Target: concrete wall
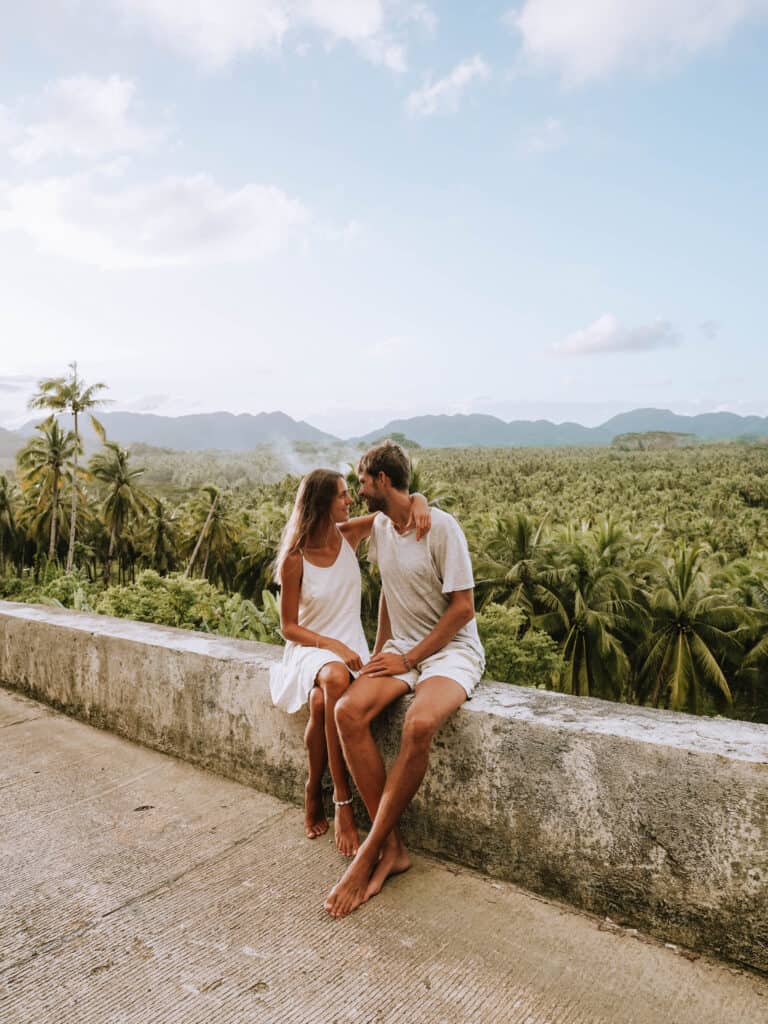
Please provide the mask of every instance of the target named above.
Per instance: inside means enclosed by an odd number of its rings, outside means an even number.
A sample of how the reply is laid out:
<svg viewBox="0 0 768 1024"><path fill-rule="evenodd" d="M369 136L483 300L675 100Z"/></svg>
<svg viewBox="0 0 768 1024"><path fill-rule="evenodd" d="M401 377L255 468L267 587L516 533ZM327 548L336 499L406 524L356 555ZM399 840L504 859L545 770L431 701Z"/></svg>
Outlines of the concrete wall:
<svg viewBox="0 0 768 1024"><path fill-rule="evenodd" d="M413 845L673 941L768 971L768 727L622 706L505 685L483 684L478 693L438 734L428 777L404 821L405 836ZM278 648L80 613L0 602L0 683L50 703L90 723L296 802L301 799L305 774L302 734L305 715L287 716L270 705L267 667L281 655ZM377 732L387 757L396 753L405 701L380 721Z"/></svg>

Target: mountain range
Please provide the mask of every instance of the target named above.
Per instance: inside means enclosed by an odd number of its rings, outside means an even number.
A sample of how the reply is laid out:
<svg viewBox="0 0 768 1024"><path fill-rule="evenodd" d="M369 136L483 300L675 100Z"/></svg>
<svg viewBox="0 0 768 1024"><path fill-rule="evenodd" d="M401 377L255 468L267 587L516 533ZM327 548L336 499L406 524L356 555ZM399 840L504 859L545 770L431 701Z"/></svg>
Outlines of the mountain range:
<svg viewBox="0 0 768 1024"><path fill-rule="evenodd" d="M401 434L425 447L584 446L607 445L618 434L663 431L689 433L704 441L730 440L745 436L768 437L768 417L742 416L725 412L686 416L676 414L668 410L647 408L622 413L593 428L572 422L556 424L546 420L506 422L496 417L481 414L429 415L394 420L362 436L349 439L350 443L367 443L395 434ZM171 417L127 412L106 412L99 415L109 438L124 444L137 443L184 451L220 450L246 451L262 444L280 445L307 442L322 445L341 443L341 439L280 412L236 415L222 412ZM0 430L0 457L11 458L33 433L39 418L28 422L18 431ZM87 448L95 447L97 439L86 416L83 426ZM64 417L63 426L71 426Z"/></svg>

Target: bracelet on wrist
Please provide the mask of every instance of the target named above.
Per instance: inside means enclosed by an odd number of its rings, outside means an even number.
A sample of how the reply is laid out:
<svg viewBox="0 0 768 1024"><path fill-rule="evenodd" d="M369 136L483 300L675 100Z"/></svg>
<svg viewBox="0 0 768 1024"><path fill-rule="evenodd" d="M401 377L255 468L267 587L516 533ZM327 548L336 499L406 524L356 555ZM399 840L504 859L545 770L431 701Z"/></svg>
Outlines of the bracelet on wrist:
<svg viewBox="0 0 768 1024"><path fill-rule="evenodd" d="M413 667L409 659L406 654L401 654L401 655L406 672L410 672Z"/></svg>

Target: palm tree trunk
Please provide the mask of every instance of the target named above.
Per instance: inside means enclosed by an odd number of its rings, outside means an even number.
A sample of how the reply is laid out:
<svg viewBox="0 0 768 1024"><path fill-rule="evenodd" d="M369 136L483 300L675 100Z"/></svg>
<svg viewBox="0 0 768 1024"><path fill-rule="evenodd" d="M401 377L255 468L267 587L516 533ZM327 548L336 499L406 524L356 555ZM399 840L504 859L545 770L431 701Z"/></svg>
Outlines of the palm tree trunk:
<svg viewBox="0 0 768 1024"><path fill-rule="evenodd" d="M209 511L204 525L199 536L187 566L182 578L188 578L190 574L202 543L210 524L219 500L220 494L216 494Z"/></svg>
<svg viewBox="0 0 768 1024"><path fill-rule="evenodd" d="M76 410L74 413L74 429L76 441L74 452L72 476L72 488L70 518L70 528L69 543L66 567L66 573L71 574L73 566L76 525L77 503L77 484L78 450L80 442L78 427L78 416Z"/></svg>
<svg viewBox="0 0 768 1024"><path fill-rule="evenodd" d="M110 542L107 557L105 564L104 581L106 585L109 585L111 574L111 566L117 541L117 521L115 517L110 534Z"/></svg>
<svg viewBox="0 0 768 1024"><path fill-rule="evenodd" d="M48 558L49 562L53 561L55 557L57 534L58 502L58 474L54 474L53 484L52 507L52 513L49 549Z"/></svg>

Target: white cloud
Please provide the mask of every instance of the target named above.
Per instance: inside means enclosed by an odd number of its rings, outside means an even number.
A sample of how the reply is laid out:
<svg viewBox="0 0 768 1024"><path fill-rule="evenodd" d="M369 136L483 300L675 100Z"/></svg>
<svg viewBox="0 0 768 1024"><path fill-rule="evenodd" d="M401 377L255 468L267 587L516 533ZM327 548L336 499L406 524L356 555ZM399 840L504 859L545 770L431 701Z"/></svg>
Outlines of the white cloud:
<svg viewBox="0 0 768 1024"><path fill-rule="evenodd" d="M406 64L405 47L389 30L388 21L401 26L408 23L431 24L431 13L425 4L405 0L256 0L111 0L124 15L128 24L147 31L158 41L195 60L210 70L222 68L240 56L255 52L278 52L287 34L307 30L317 32L332 42L343 41L355 44L367 59L397 71L404 70ZM387 16L390 5L393 9L391 20Z"/></svg>
<svg viewBox="0 0 768 1024"><path fill-rule="evenodd" d="M523 140L523 149L530 153L539 153L552 152L562 148L566 144L567 134L561 122L553 118L549 118L541 125L531 130Z"/></svg>
<svg viewBox="0 0 768 1024"><path fill-rule="evenodd" d="M156 183L126 187L94 173L16 184L0 183L0 231L20 231L33 240L41 250L81 263L111 269L177 266L252 260L266 256L298 238L309 223L309 214L302 204L275 187L251 183L231 192L219 186L209 176L170 177Z"/></svg>
<svg viewBox="0 0 768 1024"><path fill-rule="evenodd" d="M699 323L699 329L701 333L706 339L711 341L716 339L722 330L722 326L718 321L712 320L707 320Z"/></svg>
<svg viewBox="0 0 768 1024"><path fill-rule="evenodd" d="M438 20L436 15L426 3L415 3L407 4L405 9L402 13L402 20L406 22L412 22L421 25L427 32L432 33L436 31Z"/></svg>
<svg viewBox="0 0 768 1024"><path fill-rule="evenodd" d="M131 117L136 88L134 83L115 75L102 79L82 75L58 80L47 85L40 95L22 100L12 110L0 109L0 141L5 141L15 159L24 163L33 163L50 156L70 156L97 159L109 154L134 152L146 149L161 137L160 132L148 130Z"/></svg>
<svg viewBox="0 0 768 1024"><path fill-rule="evenodd" d="M632 328L625 327L612 314L604 314L591 325L568 336L565 340L553 347L558 354L578 356L620 352L642 352L673 347L679 345L679 334L668 321L658 320L649 325Z"/></svg>
<svg viewBox="0 0 768 1024"><path fill-rule="evenodd" d="M354 40L369 39L381 31L384 19L384 12L380 0L305 0L305 4L297 6L299 11L303 8L303 15L306 20L321 30L339 39Z"/></svg>
<svg viewBox="0 0 768 1024"><path fill-rule="evenodd" d="M429 116L440 113L453 112L457 110L462 95L468 86L475 80L487 80L491 73L489 66L478 54L458 64L447 76L433 83L429 83L409 95L406 102L406 108L412 116Z"/></svg>
<svg viewBox="0 0 768 1024"><path fill-rule="evenodd" d="M651 70L667 67L720 43L737 27L768 12L768 0L578 0L525 0L521 7L509 12L506 19L522 36L524 54L534 65L556 69L568 83L575 84L607 76L626 66Z"/></svg>

